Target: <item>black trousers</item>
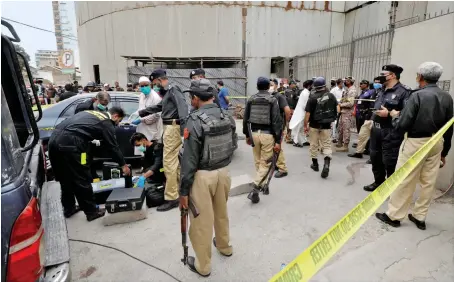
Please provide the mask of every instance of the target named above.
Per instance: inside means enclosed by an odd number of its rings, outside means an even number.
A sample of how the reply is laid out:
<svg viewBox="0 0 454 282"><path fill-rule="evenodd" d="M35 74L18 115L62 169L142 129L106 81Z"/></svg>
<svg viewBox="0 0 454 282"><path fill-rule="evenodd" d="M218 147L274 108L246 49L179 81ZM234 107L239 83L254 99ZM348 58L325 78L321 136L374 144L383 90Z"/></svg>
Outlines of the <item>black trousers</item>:
<svg viewBox="0 0 454 282"><path fill-rule="evenodd" d="M379 185L383 183L386 179L386 178L391 176L394 172L396 167L399 151L400 145L403 141L403 137L398 134L391 128L378 128L374 125L371 130L370 145L370 156L372 163L372 170L374 175L375 183Z"/></svg>
<svg viewBox="0 0 454 282"><path fill-rule="evenodd" d="M90 168L89 157L86 158L86 164L82 164L82 152L78 139L68 135L60 135L54 138L53 134L49 142L49 156L56 180L60 182L61 188L61 199L64 211L69 211L75 207L75 198L77 198L77 202L86 215L91 214L97 211L97 209L93 194L91 183L92 179Z"/></svg>
<svg viewBox="0 0 454 282"><path fill-rule="evenodd" d="M365 122L365 118L357 113L356 117L356 121L357 133L359 133L361 127L364 123Z"/></svg>

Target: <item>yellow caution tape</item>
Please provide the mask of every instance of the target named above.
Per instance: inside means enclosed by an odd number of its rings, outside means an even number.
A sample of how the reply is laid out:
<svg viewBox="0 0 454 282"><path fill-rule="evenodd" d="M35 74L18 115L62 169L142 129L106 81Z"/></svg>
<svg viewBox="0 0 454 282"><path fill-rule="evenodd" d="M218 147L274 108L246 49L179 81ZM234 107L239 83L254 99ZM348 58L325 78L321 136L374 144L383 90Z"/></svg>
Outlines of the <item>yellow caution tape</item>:
<svg viewBox="0 0 454 282"><path fill-rule="evenodd" d="M269 280L274 282L277 281L309 281L357 231L366 221L382 204L388 197L422 160L442 137L445 132L454 124L454 117L441 129L410 158L383 183L375 191L370 194L318 239L283 269Z"/></svg>
<svg viewBox="0 0 454 282"><path fill-rule="evenodd" d="M247 99L249 97L245 96L228 96L228 98L244 99Z"/></svg>

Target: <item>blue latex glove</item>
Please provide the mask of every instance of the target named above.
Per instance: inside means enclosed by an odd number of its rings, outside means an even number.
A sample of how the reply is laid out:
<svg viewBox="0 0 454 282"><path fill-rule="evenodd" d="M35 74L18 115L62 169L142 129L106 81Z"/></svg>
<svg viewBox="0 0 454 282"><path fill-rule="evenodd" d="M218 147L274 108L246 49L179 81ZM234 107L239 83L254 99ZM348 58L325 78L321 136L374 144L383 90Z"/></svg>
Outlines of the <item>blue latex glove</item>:
<svg viewBox="0 0 454 282"><path fill-rule="evenodd" d="M140 188L144 188L145 184L145 182L146 178L144 176L140 176L138 180L135 185L135 187Z"/></svg>
<svg viewBox="0 0 454 282"><path fill-rule="evenodd" d="M137 125L141 123L141 122L140 118L137 119L131 122L132 124Z"/></svg>

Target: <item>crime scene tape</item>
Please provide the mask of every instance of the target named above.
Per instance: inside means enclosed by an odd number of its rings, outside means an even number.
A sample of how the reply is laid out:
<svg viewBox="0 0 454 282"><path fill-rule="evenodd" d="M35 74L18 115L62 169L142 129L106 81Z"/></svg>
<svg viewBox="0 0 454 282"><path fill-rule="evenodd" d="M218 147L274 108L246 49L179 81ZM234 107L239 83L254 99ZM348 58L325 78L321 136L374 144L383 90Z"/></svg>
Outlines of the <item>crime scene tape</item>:
<svg viewBox="0 0 454 282"><path fill-rule="evenodd" d="M228 96L229 98L242 99L246 99L249 97L245 96Z"/></svg>
<svg viewBox="0 0 454 282"><path fill-rule="evenodd" d="M454 117L442 128L409 159L382 184L349 212L296 258L269 280L273 282L294 281L309 281L358 230L366 221L382 204L388 197L398 186L423 159L424 157L442 137L445 132L454 124Z"/></svg>

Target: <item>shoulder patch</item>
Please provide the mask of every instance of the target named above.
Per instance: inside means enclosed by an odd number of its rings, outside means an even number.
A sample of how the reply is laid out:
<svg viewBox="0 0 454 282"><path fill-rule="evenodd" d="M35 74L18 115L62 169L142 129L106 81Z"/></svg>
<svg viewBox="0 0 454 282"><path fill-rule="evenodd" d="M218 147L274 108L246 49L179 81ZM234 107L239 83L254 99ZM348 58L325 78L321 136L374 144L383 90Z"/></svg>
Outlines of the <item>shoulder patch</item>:
<svg viewBox="0 0 454 282"><path fill-rule="evenodd" d="M412 90L412 88L406 85L402 84L400 85L404 86L402 87L408 90Z"/></svg>
<svg viewBox="0 0 454 282"><path fill-rule="evenodd" d="M183 135L184 139L188 139L190 135L188 128L185 128L184 130L184 134Z"/></svg>

